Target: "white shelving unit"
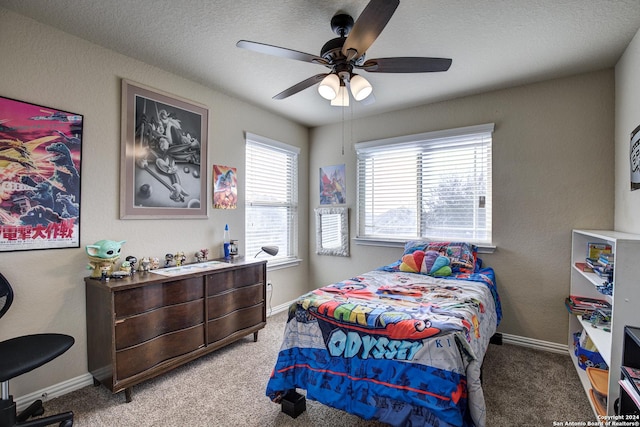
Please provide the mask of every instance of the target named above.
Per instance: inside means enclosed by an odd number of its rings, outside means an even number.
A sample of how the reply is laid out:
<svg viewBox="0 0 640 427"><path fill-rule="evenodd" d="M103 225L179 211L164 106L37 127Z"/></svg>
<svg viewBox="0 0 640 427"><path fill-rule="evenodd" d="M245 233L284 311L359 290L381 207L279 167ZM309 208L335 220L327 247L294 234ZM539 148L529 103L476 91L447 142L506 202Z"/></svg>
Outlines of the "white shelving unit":
<svg viewBox="0 0 640 427"><path fill-rule="evenodd" d="M582 320L580 316L570 315L568 337L569 351L587 396L591 385L585 371L578 366L578 362L574 354L573 334L585 330L609 367L607 415L615 415L614 404L619 395L620 368L625 325L640 324L640 235L604 230L572 230L571 278L570 294L574 295L604 299L613 304L611 332L592 327L590 323ZM600 285L605 281L593 273L584 272L575 266L576 262L584 262L587 255L587 243L609 243L615 256L613 296L602 295L595 286ZM597 415L593 402L589 399L595 414Z"/></svg>

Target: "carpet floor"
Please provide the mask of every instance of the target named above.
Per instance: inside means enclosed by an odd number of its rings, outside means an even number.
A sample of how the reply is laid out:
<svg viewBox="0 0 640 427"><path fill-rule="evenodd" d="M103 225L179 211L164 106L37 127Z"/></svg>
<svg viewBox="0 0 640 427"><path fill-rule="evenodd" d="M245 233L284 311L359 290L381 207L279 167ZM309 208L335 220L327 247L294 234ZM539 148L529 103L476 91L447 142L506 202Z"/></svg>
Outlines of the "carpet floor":
<svg viewBox="0 0 640 427"><path fill-rule="evenodd" d="M268 399L264 392L282 340L286 312L269 317L266 328L260 331L258 341L254 343L252 334L237 342L161 376L133 387L132 402L125 403L124 393L113 394L103 386L89 386L45 402L46 415L71 410L75 413L74 426L99 427L103 426L146 427L185 426L193 427L230 426L305 426L378 427L384 424L365 420L307 399L307 410L295 419L281 412L281 407ZM555 422L579 422L596 421L593 412L568 355L556 354L508 344L499 346L491 344L484 360L483 381L487 412L487 427L528 426L553 426Z"/></svg>

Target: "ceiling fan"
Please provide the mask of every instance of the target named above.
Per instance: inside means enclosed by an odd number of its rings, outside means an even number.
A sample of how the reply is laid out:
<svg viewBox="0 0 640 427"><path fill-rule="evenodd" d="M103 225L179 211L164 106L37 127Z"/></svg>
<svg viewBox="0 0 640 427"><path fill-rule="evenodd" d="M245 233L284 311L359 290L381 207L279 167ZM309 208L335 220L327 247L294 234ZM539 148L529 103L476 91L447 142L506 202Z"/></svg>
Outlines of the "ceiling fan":
<svg viewBox="0 0 640 427"><path fill-rule="evenodd" d="M284 99L320 82L318 90L321 96L332 101L332 105L348 105L348 89L352 94L355 100L367 103L373 102L372 87L364 77L354 73L354 69L382 73L415 73L447 71L452 63L452 59L421 57L400 57L365 59L366 52L380 34L391 18L399 4L399 0L371 0L355 22L350 15L338 13L331 20L331 28L339 37L329 40L322 48L319 56L281 47L245 40L238 41L236 47L290 59L322 65L330 69L328 73L317 74L294 85L274 96L273 99Z"/></svg>

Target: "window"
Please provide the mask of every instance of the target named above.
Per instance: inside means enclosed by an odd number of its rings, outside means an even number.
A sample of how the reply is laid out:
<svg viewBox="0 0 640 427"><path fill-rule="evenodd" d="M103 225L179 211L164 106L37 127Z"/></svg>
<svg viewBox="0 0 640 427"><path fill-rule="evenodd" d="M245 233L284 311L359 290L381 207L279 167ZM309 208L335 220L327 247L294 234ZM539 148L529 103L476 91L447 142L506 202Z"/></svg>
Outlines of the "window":
<svg viewBox="0 0 640 427"><path fill-rule="evenodd" d="M356 144L357 159L358 223L358 238L376 240L407 240L421 238L444 240L462 240L477 243L490 243L492 238L491 156L493 124L489 124L366 142Z"/></svg>
<svg viewBox="0 0 640 427"><path fill-rule="evenodd" d="M257 258L268 258L270 264L285 262L297 258L298 198L298 148L262 137L247 133L246 138L246 197L245 222L246 256L253 257L259 253L262 246L279 246L278 254L273 258L262 252Z"/></svg>

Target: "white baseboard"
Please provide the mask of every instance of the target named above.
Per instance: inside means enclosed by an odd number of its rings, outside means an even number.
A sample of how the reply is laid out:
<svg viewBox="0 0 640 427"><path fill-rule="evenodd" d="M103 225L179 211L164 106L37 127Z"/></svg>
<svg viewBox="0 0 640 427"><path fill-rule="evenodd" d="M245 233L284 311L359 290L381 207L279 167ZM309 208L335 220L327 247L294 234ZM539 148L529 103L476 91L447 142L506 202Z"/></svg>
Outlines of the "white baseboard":
<svg viewBox="0 0 640 427"><path fill-rule="evenodd" d="M292 301L284 303L272 308L270 306L267 310L267 316L269 317L284 311L287 311L289 308L296 300L292 300Z"/></svg>
<svg viewBox="0 0 640 427"><path fill-rule="evenodd" d="M89 385L93 385L93 378L90 372L82 375L34 392L15 399L18 412L24 409L36 400L41 399L43 402L47 400L59 397Z"/></svg>
<svg viewBox="0 0 640 427"><path fill-rule="evenodd" d="M524 337L508 334L502 333L503 344L505 343L522 346L555 353L564 354L568 354L568 345L551 342Z"/></svg>

